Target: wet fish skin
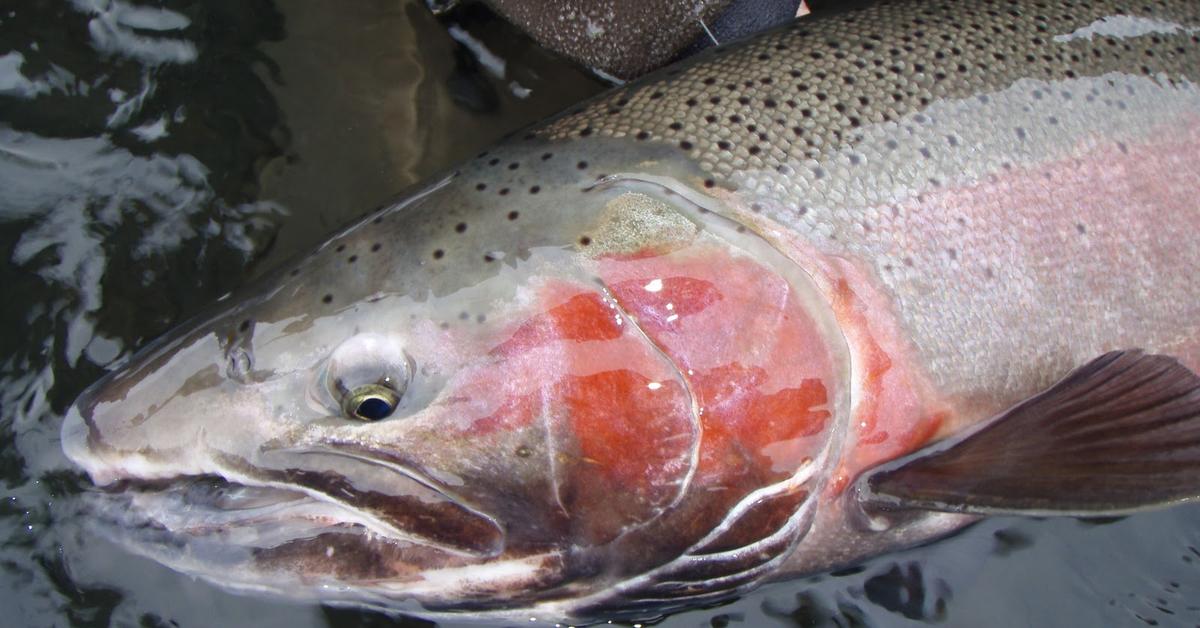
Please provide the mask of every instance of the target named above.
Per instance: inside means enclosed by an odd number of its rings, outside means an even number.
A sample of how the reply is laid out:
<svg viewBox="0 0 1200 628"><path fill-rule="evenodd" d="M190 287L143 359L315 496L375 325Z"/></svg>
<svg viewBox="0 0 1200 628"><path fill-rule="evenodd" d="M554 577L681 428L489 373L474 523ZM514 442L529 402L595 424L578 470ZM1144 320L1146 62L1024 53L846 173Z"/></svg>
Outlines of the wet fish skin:
<svg viewBox="0 0 1200 628"><path fill-rule="evenodd" d="M847 487L861 472L1005 410L1106 350L1128 346L1174 355L1193 370L1200 366L1200 250L1196 245L1200 134L1198 7L1189 2L1161 2L1145 8L1113 3L978 2L897 2L808 22L712 53L603 97L482 155L416 196L334 237L314 255L144 353L82 397L64 427L64 448L97 482L214 473L245 485L286 482L378 536L365 540L346 531L256 551L237 588L277 581L281 593L387 607L410 595L431 607L586 616L656 611L729 596L765 579L824 569L936 536L973 518L920 512L885 529L872 529ZM791 438L749 446L755 465L706 468L680 450L630 441L669 469L624 492L593 482L581 457L547 471L568 446L563 423L527 424L456 436L453 417L505 407L491 392L542 378L569 387L613 346L636 374L659 373L713 413L718 405L682 365L728 338L685 338L673 347L646 331L658 355L625 331L575 357L570 346L542 358L527 341L485 347L496 338L544 334L552 304L536 289L555 276L579 292L598 277L607 288L598 304L619 304L627 322L647 327L647 311L612 287L614 277L661 268L720 287L706 306L753 323L736 290L757 278L797 296L788 316L806 318L801 329L770 328L813 338L795 360L811 358L831 416L782 472L759 459ZM412 370L396 419L367 424L347 421L323 383L338 359L359 369ZM391 493L474 534L470 538L411 521L379 501ZM131 539L132 546L178 568L216 579L214 567ZM772 366L765 349L787 346L730 332L743 363ZM355 584L338 592L305 590L286 578L297 571ZM705 446L684 412L661 432ZM738 542L762 551L763 559L700 551ZM388 362L393 341L414 358L409 366ZM719 262L727 283L688 258ZM427 544L388 543L400 528ZM538 392L557 404L572 396L550 386Z"/></svg>
<svg viewBox="0 0 1200 628"><path fill-rule="evenodd" d="M1003 273L1010 260L969 237L1021 229L996 206L930 207L923 216L899 201L1028 167L1045 177L1051 160L1067 161L1106 138L1119 152L1155 133L1182 139L1195 104L1189 89L1173 90L1175 83L1196 81L1197 8L1184 2L1154 6L1157 12L1140 17L1138 9L1115 2L1088 2L1055 11L1054 3L961 3L952 17L942 15L946 4L894 2L817 22L797 21L789 31L759 39L729 58L719 53L693 68L669 70L652 86L613 92L542 133L553 139L610 136L676 146L721 188L729 187L743 209L756 202L779 226L801 233L824 253L861 259L897 298L901 317L908 316L921 361L932 365L937 384L955 394L1020 379L1022 349L999 333L1013 325L999 323L999 312L971 311L980 294L997 293L1007 299L1045 301L1045 295L1013 294L1011 281L1000 291L988 288L986 272ZM1191 294L1191 283L1180 277L1163 300L1165 306L1183 305L1164 326L1189 325L1196 312L1182 296ZM1011 394L1014 401L1044 387L1081 360L1073 354ZM929 303L927 308L974 317L957 323L932 311L916 312L934 285L950 290L951 307ZM1046 244L1045 251L1060 255L1046 266L1070 265L1083 274L1082 261ZM978 365L976 347L953 344L967 339L982 344L993 359ZM1178 266L1194 268L1198 259L1180 243ZM1072 230L1098 218L1074 207ZM1075 319L1083 312L1075 307L1052 312L1060 322ZM1052 180L1030 188L1048 194L1063 184ZM1045 216L1014 215L1044 226ZM903 237L908 250L886 244ZM1188 225L1191 215L1169 217ZM1038 285L1052 286L1046 277L1036 276ZM1050 338L1039 338L1043 347L1056 345ZM1023 111L1038 105L1041 115ZM881 208L899 216L879 215Z"/></svg>

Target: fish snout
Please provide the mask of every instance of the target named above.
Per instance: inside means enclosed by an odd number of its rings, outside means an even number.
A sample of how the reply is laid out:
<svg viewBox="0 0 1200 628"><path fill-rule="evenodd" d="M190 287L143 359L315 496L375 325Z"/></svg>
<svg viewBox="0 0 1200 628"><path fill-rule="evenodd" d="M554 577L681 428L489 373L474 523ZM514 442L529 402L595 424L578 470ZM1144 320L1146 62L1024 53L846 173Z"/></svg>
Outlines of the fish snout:
<svg viewBox="0 0 1200 628"><path fill-rule="evenodd" d="M106 486L125 479L152 480L166 479L187 475L202 475L206 472L197 455L200 447L189 447L188 438L182 434L186 426L176 431L153 429L145 425L145 413L126 414L123 404L104 401L105 391L88 390L67 411L60 432L63 451L70 460L85 471L96 486Z"/></svg>
<svg viewBox="0 0 1200 628"><path fill-rule="evenodd" d="M96 435L92 418L95 402L84 393L68 410L65 416L60 435L63 450L68 459L85 470L96 484L101 485L108 484L117 479L112 473L105 473L101 465L97 464L104 448L102 440Z"/></svg>
<svg viewBox="0 0 1200 628"><path fill-rule="evenodd" d="M210 437L227 440L252 427L252 422L240 420L261 409L251 390L228 380L220 366L223 353L214 334L198 329L192 333L162 339L135 355L123 368L106 375L83 392L67 411L60 433L65 455L89 474L95 484L103 486L123 479L158 480L187 475L203 475L212 471L206 443Z"/></svg>

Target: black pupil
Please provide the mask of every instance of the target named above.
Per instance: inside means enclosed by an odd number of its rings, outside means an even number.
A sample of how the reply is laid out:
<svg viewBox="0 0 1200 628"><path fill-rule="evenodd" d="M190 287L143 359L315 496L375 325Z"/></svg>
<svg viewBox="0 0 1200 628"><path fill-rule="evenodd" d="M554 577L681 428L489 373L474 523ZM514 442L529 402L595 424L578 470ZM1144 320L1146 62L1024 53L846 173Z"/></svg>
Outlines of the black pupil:
<svg viewBox="0 0 1200 628"><path fill-rule="evenodd" d="M368 397L360 402L355 412L359 417L370 420L376 420L385 418L393 412L393 408L389 402L379 397Z"/></svg>

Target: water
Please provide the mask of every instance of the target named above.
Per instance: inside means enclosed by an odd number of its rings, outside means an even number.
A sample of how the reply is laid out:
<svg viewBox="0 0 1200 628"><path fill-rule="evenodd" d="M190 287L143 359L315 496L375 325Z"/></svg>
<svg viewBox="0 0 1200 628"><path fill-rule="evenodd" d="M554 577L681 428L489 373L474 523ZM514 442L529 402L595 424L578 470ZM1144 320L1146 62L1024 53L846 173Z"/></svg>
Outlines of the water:
<svg viewBox="0 0 1200 628"><path fill-rule="evenodd" d="M7 298L0 308L0 597L4 625L350 626L425 625L420 620L232 595L129 554L89 534L73 499L87 482L65 462L57 442L62 413L76 394L115 361L248 279L315 245L331 230L504 135L600 90L599 83L538 49L481 10L461 15L462 33L478 38L497 56L480 65L414 2L386 1L343 3L195 0L141 5L113 0L65 0L0 4L0 258L0 283ZM884 557L838 574L771 585L732 604L674 615L662 625L955 625L1198 625L1200 615L1200 507L1192 506L1108 522L992 520L932 545Z"/></svg>

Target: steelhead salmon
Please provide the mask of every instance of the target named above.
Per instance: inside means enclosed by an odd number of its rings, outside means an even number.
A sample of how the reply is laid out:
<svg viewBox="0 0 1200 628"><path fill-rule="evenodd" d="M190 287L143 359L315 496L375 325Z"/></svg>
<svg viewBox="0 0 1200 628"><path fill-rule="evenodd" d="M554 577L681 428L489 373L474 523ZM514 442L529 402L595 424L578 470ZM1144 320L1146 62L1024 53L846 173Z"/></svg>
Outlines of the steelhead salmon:
<svg viewBox="0 0 1200 628"><path fill-rule="evenodd" d="M510 140L332 238L311 254L149 346L87 391L67 413L63 449L102 489L91 495L96 520L134 551L226 587L339 604L514 617L602 618L644 616L733 596L766 580L830 569L948 533L986 514L1113 515L1195 499L1200 482L1200 6L1191 1L896 2L811 20L710 52L610 93Z"/></svg>

